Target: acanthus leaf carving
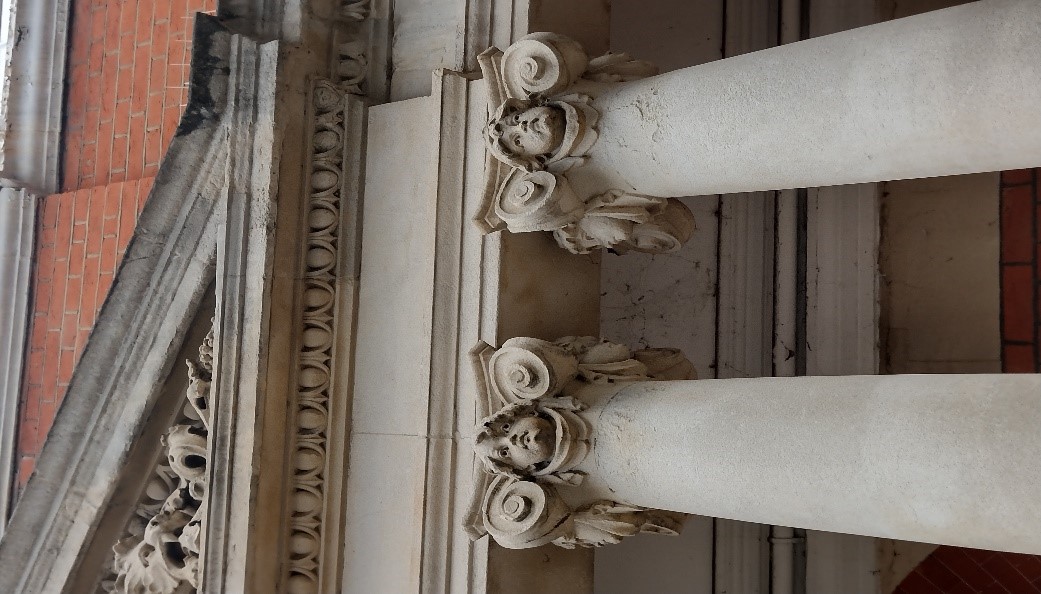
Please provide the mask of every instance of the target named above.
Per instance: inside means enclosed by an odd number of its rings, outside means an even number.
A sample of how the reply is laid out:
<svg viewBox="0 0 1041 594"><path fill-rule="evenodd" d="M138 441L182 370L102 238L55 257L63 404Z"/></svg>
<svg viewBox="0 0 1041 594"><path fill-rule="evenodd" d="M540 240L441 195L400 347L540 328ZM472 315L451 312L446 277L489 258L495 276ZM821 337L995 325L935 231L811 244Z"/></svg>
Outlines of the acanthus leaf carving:
<svg viewBox="0 0 1041 594"><path fill-rule="evenodd" d="M559 34L534 33L522 38L502 52L494 47L481 54L478 60L488 87L489 121L484 131L488 153L507 168L489 167L485 174L502 181L487 183L484 203L476 222L486 232L507 228L510 232L551 231L561 247L579 255L603 248L621 254L631 250L652 253L664 253L678 250L693 234L696 225L691 211L676 198L647 196L618 189L577 194L570 183L568 173L585 166L598 139L599 114L591 97L606 85L635 80L657 74L657 68L648 62L635 60L623 53L610 53L590 60L580 44Z"/></svg>
<svg viewBox="0 0 1041 594"><path fill-rule="evenodd" d="M189 381L185 396L187 401L182 419L171 427L161 439L167 457L157 467L125 535L113 547L112 575L102 583L105 590L120 594L183 594L194 591L199 587L202 531L207 509L207 485L210 390L213 370L213 332L212 327L199 348L198 360L187 362Z"/></svg>
<svg viewBox="0 0 1041 594"><path fill-rule="evenodd" d="M602 546L619 542L622 538L642 532L677 534L686 515L600 499L573 508L557 490L582 486L585 473L579 468L593 449L593 429L584 414L583 391L589 387L637 381L697 378L692 364L676 349L662 348L633 351L626 346L591 336L572 336L550 341L527 337L511 338L491 354L487 347L472 350L483 378L478 382L502 408L481 420L474 437L474 456L488 478L479 481L466 527L472 539L488 534L506 548L527 548L552 543L565 548Z"/></svg>

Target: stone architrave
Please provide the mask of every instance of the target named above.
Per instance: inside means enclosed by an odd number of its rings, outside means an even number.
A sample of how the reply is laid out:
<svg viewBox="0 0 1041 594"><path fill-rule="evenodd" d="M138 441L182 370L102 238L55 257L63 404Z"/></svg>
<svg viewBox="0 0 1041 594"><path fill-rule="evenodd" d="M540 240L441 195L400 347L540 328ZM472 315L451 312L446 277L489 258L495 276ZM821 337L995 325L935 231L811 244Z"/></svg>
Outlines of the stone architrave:
<svg viewBox="0 0 1041 594"><path fill-rule="evenodd" d="M638 351L590 338L568 338L553 342L514 337L497 350L483 349L480 360L487 406L503 406L481 422L474 439L476 458L486 472L478 484L468 526L474 538L489 533L502 547L527 548L552 542L561 546L600 546L642 531L675 533L680 512L876 537L1041 554L1041 473L1036 462L1041 455L1041 375L968 375L807 377L684 381L690 366L677 351Z"/></svg>
<svg viewBox="0 0 1041 594"><path fill-rule="evenodd" d="M826 186L1041 166L1041 5L1032 0L987 0L721 60L656 76L653 66L616 53L589 60L579 44L558 34L531 33L502 52L493 47L479 58L488 89L489 119L485 134L488 151L485 200L476 222L486 231L552 231L561 246L578 254L597 248L662 252L676 249L694 230L691 215L673 197Z"/></svg>

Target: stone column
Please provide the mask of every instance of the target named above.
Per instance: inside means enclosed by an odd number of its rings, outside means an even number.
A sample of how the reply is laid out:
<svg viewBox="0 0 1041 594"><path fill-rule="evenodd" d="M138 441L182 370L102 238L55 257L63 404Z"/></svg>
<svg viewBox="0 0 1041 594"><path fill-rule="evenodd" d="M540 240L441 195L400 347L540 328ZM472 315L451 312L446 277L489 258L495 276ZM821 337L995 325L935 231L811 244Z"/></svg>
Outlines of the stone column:
<svg viewBox="0 0 1041 594"><path fill-rule="evenodd" d="M1041 554L1041 375L941 375L818 377L684 381L660 372L656 357L620 350L592 355L600 371L589 370L590 351L573 350L574 338L550 344L515 338L489 358L487 384L508 405L481 426L474 448L493 476L482 500L486 530L507 547L552 542L566 546L598 546L639 531L675 532L680 518L662 510L863 535ZM553 424L553 438L542 435Z"/></svg>
<svg viewBox="0 0 1041 594"><path fill-rule="evenodd" d="M592 104L600 113L598 142L589 153L589 165L584 174L597 176L601 184L656 196L700 195L834 185L1023 168L1041 165L1041 4L1037 0L986 0L748 54L629 83L609 86Z"/></svg>
<svg viewBox="0 0 1041 594"><path fill-rule="evenodd" d="M563 247L580 253L603 246L615 250L670 251L687 239L694 227L689 214L665 199L672 197L836 185L1030 167L1041 163L1041 5L1037 0L986 0L726 59L657 76L653 66L617 53L590 59L575 42L553 34L531 34L500 53L494 49L482 57L492 116L486 132L490 155L510 168L490 167L485 209L478 221L488 229L552 230Z"/></svg>

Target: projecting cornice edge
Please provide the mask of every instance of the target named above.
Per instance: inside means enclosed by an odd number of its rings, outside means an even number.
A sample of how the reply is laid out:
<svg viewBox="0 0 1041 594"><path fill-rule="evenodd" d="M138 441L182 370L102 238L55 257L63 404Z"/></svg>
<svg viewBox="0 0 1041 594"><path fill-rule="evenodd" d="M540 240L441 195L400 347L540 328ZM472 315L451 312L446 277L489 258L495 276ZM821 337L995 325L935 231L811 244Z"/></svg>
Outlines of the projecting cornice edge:
<svg viewBox="0 0 1041 594"><path fill-rule="evenodd" d="M224 230L226 212L220 205L227 199L226 170L229 159L229 130L243 117L236 112L253 108L235 101L233 85L238 70L255 68L260 45L227 31L215 18L199 15L196 22L189 105L156 177L156 181L81 358L33 474L16 507L0 548L0 591L17 592L64 591L81 576L98 570L80 565L106 512L108 503L126 471L124 462L158 401L169 374L178 368L178 354L214 278L218 239Z"/></svg>

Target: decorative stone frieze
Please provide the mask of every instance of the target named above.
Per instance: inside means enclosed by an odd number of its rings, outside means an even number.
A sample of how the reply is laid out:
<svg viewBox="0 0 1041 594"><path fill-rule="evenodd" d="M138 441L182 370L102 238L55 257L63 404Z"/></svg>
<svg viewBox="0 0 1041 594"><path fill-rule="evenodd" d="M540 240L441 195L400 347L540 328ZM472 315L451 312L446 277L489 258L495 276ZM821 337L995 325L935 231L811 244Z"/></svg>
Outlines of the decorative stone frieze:
<svg viewBox="0 0 1041 594"><path fill-rule="evenodd" d="M474 439L475 456L484 472L475 491L474 506L467 524L473 538L488 534L506 548L528 548L550 543L566 548L598 546L620 542L622 538L642 532L676 535L681 530L684 514L584 496L581 487L588 472L586 464L596 433L588 413L588 396L635 382L664 379L692 379L697 376L691 363L677 349L646 349L637 351L596 337L566 337L553 342L524 337L507 340L497 351L488 347L475 351L488 405L503 407L481 421Z"/></svg>
<svg viewBox="0 0 1041 594"><path fill-rule="evenodd" d="M338 495L344 475L337 461L345 455L346 445L336 436L335 422L342 422L344 393L337 390L336 377L346 377L347 368L335 369L338 327L350 323L350 313L343 313L343 304L351 301L353 288L343 286L352 266L357 263L353 251L357 238L352 227L359 205L356 183L358 157L352 154L360 137L361 101L350 96L359 93L366 74L362 67L337 80L317 79L312 85L308 163L310 178L302 212L307 222L300 283L299 336L296 342L296 390L290 400L291 454L287 521L288 535L283 570L290 592L315 592L336 587L338 531L341 521L329 515L340 513Z"/></svg>
<svg viewBox="0 0 1041 594"><path fill-rule="evenodd" d="M477 222L487 232L505 228L512 232L551 231L560 247L581 255L603 247L620 254L630 250L659 253L677 250L694 232L694 217L679 200L636 193L626 189L574 183L573 174L585 166L598 139L599 113L592 100L608 84L643 78L658 73L655 66L619 53L589 59L578 42L554 33L534 33L519 40L504 52L492 47L478 57L488 88L489 121L484 131L489 157L484 205Z"/></svg>
<svg viewBox="0 0 1041 594"><path fill-rule="evenodd" d="M203 527L207 505L207 484L210 388L213 370L213 332L211 328L200 348L197 361L187 360L189 380L186 396L187 401L180 420L167 431L163 439L166 458L157 465L124 535L113 547L114 555L111 575L102 581L103 590L120 594L179 594L196 591L199 586Z"/></svg>

